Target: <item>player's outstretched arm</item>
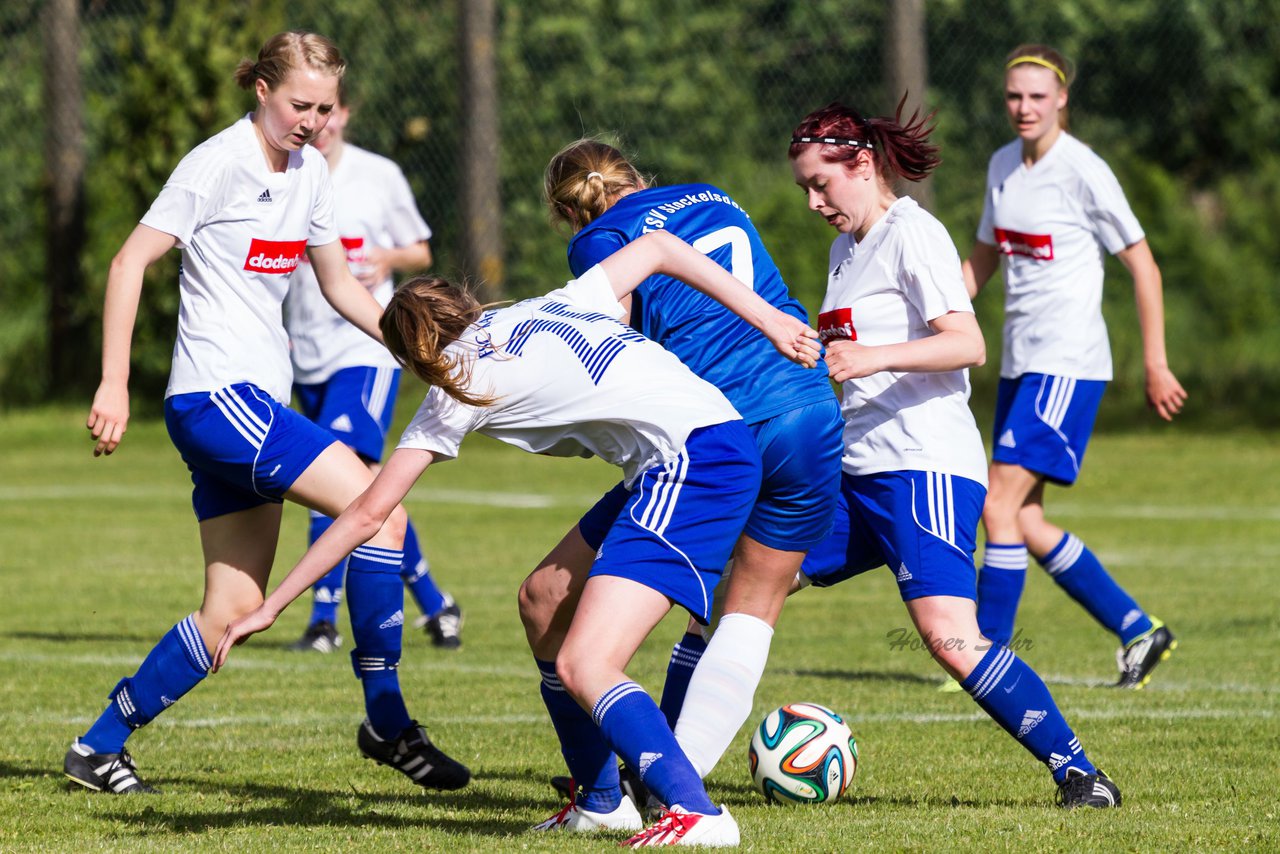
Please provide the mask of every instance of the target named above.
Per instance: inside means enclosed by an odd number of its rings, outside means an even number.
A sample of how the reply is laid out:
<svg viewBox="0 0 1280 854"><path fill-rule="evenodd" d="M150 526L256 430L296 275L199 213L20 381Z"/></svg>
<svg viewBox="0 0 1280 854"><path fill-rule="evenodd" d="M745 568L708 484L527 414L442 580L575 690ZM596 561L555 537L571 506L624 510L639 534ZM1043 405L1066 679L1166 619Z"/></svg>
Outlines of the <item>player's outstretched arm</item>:
<svg viewBox="0 0 1280 854"><path fill-rule="evenodd" d="M985 361L985 341L974 314L970 312L952 311L929 322L934 334L902 343L871 346L848 340L836 340L828 346L826 361L832 379L837 382L864 377L883 371L906 372L942 372L981 366Z"/></svg>
<svg viewBox="0 0 1280 854"><path fill-rule="evenodd" d="M975 298L992 276L999 264L999 256L995 246L979 241L975 241L969 257L962 262L962 271L966 288L971 300Z"/></svg>
<svg viewBox="0 0 1280 854"><path fill-rule="evenodd" d="M1142 337L1146 380L1146 393L1148 404L1163 420L1170 421L1180 411L1188 396L1168 366L1165 339L1162 276L1145 238L1116 254L1132 275Z"/></svg>
<svg viewBox="0 0 1280 854"><path fill-rule="evenodd" d="M684 282L721 303L762 333L783 356L806 367L814 367L821 353L816 332L800 320L777 309L713 261L676 236L659 231L647 234L630 243L600 263L620 300L628 295L645 279L657 273L665 274Z"/></svg>
<svg viewBox="0 0 1280 854"><path fill-rule="evenodd" d="M434 458L432 453L424 450L400 448L395 451L367 489L343 511L326 532L308 549L299 562L255 611L229 625L214 652L212 670L217 672L225 662L232 647L242 642L251 635L269 628L286 607L356 548L374 537Z"/></svg>
<svg viewBox="0 0 1280 854"><path fill-rule="evenodd" d="M326 299L340 315L370 336L381 343L382 339L379 323L383 310L381 305L350 271L346 258L346 253L339 240L331 243L317 246L309 246L307 252L320 288Z"/></svg>
<svg viewBox="0 0 1280 854"><path fill-rule="evenodd" d="M128 386L132 335L136 319L145 270L176 245L177 237L139 223L112 261L108 273L103 318L102 375L86 424L95 442L94 456L114 453L126 431L130 412Z"/></svg>

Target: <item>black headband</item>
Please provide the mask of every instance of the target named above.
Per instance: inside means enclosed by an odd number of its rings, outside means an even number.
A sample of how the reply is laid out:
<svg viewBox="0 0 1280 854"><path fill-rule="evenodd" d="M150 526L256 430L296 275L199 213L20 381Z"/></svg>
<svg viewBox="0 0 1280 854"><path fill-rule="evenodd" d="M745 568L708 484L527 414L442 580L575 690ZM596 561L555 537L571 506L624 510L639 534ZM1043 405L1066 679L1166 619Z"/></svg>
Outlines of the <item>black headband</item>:
<svg viewBox="0 0 1280 854"><path fill-rule="evenodd" d="M871 142L859 140L843 138L825 137L814 137L804 136L802 137L792 137L791 144L811 143L824 144L841 145L870 150L874 148Z"/></svg>

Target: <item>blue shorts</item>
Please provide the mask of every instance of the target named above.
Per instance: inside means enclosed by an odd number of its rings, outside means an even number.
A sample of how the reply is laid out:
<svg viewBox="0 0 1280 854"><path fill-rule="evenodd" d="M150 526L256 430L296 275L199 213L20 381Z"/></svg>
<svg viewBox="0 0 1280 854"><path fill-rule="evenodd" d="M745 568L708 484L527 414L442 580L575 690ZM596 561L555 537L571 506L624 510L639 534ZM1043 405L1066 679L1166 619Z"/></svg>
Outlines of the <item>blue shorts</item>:
<svg viewBox="0 0 1280 854"><path fill-rule="evenodd" d="M584 537L598 551L588 577L607 575L631 579L661 593L687 609L703 625L710 620L713 593L746 522L760 488L761 466L750 432L740 420L694 430L677 460L643 471L628 491L620 485L605 495L580 523Z"/></svg>
<svg viewBox="0 0 1280 854"><path fill-rule="evenodd" d="M280 503L293 483L323 451L335 442L333 436L250 383L238 383L215 391L174 395L165 401L165 420L171 439L190 469L194 486L192 503L199 521L269 503Z"/></svg>
<svg viewBox="0 0 1280 854"><path fill-rule="evenodd" d="M835 511L841 473L843 419L838 402L832 397L748 426L755 438L763 465L763 482L744 533L765 546L786 551L806 551L824 540L830 531Z"/></svg>
<svg viewBox="0 0 1280 854"><path fill-rule="evenodd" d="M815 586L826 587L886 564L896 577L903 602L929 596L951 596L976 599L976 571L973 559L976 542L976 532L987 490L980 484L967 478L924 471L898 471L859 476L843 475L833 534L807 555L800 572Z"/></svg>
<svg viewBox="0 0 1280 854"><path fill-rule="evenodd" d="M1017 465L1062 485L1072 485L1078 477L1099 406L1107 383L1099 380L1082 380L1028 372L1015 379L1000 379L993 433L993 461Z"/></svg>
<svg viewBox="0 0 1280 854"><path fill-rule="evenodd" d="M762 461L763 481L744 532L767 547L788 551L805 551L822 542L830 532L835 513L839 488L843 422L838 403L833 399L811 404L749 426ZM620 483L579 521L580 531L592 549L598 547L630 495Z"/></svg>
<svg viewBox="0 0 1280 854"><path fill-rule="evenodd" d="M389 430L401 375L401 369L388 367L354 367L338 370L325 382L313 384L295 384L293 390L301 412L309 419L324 428L368 462L378 462L383 456L387 431Z"/></svg>

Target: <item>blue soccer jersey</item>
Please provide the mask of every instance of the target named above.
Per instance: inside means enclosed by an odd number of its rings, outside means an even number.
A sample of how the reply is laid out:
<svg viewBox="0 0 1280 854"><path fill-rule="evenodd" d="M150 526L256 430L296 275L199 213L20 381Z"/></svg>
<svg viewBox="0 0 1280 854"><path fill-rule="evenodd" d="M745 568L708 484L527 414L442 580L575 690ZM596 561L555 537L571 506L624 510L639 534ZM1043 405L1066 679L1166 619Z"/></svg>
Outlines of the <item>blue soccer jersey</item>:
<svg viewBox="0 0 1280 854"><path fill-rule="evenodd" d="M679 357L693 372L718 387L750 425L832 396L825 369L809 371L781 357L762 334L717 302L670 277L655 274L639 286L633 294L632 326ZM569 265L575 277L650 230L670 231L710 257L775 307L807 322L805 308L793 298L746 212L726 193L706 183L649 188L629 194L574 236L568 247Z"/></svg>

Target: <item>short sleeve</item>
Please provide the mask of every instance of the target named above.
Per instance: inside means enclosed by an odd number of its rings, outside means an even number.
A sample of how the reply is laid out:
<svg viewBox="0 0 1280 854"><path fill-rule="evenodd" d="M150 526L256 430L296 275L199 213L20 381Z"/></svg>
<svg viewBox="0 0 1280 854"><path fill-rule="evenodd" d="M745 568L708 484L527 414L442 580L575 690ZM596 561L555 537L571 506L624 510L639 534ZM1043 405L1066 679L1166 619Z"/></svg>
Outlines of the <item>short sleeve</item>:
<svg viewBox="0 0 1280 854"><path fill-rule="evenodd" d="M431 451L439 459L453 459L457 457L462 440L477 427L482 419L483 412L480 408L459 402L437 387L431 387L417 412L403 433L397 447Z"/></svg>
<svg viewBox="0 0 1280 854"><path fill-rule="evenodd" d="M623 247L629 242L624 234L611 229L599 228L591 228L578 234L571 243L569 249L569 265L573 276L580 276L588 270Z"/></svg>
<svg viewBox="0 0 1280 854"><path fill-rule="evenodd" d="M613 286L603 268L598 263L576 279L570 281L565 286L546 295L547 299L571 303L576 306L605 315L611 318L620 319L626 315L626 310L619 302L613 290Z"/></svg>
<svg viewBox="0 0 1280 854"><path fill-rule="evenodd" d="M422 216L418 208L408 181L398 166L390 164L387 177L387 226L388 232L395 247L406 247L430 239L432 235L432 231Z"/></svg>
<svg viewBox="0 0 1280 854"><path fill-rule="evenodd" d="M1107 164L1095 156L1087 169L1082 169L1083 197L1085 212L1099 240L1109 253L1114 254L1142 240L1146 235L1129 205L1120 184Z"/></svg>
<svg viewBox="0 0 1280 854"><path fill-rule="evenodd" d="M314 194L307 242L309 246L327 245L340 239L336 223L334 209L334 192L327 165L321 156L318 161L313 159L308 165L314 172Z"/></svg>
<svg viewBox="0 0 1280 854"><path fill-rule="evenodd" d="M930 221L913 223L902 232L900 279L907 299L927 322L952 312L973 312L972 304L965 287L959 255L950 237L940 223Z"/></svg>
<svg viewBox="0 0 1280 854"><path fill-rule="evenodd" d="M166 184L140 221L143 225L174 236L177 240L179 248L185 249L189 246L195 232L203 222L209 206L209 197L193 189L170 182Z"/></svg>

